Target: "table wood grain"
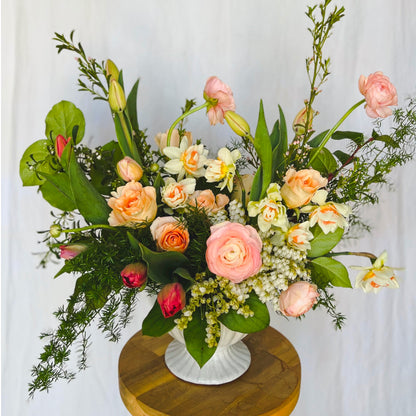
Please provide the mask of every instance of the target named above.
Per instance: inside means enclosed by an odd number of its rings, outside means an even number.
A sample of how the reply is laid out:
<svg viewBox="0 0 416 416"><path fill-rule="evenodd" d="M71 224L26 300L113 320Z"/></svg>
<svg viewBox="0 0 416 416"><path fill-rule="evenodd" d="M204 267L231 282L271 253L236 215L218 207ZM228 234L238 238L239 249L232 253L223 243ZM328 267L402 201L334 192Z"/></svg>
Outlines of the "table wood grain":
<svg viewBox="0 0 416 416"><path fill-rule="evenodd" d="M269 327L263 331L248 335L244 340L252 355L252 362L247 372L235 381L218 386L204 386L185 382L175 377L166 367L164 361L164 353L172 338L167 334L158 338L143 336L140 330L127 342L119 357L119 385L121 397L128 411L135 416L289 416L296 404L299 396L301 375L301 367L298 355L291 343L275 329Z"/></svg>

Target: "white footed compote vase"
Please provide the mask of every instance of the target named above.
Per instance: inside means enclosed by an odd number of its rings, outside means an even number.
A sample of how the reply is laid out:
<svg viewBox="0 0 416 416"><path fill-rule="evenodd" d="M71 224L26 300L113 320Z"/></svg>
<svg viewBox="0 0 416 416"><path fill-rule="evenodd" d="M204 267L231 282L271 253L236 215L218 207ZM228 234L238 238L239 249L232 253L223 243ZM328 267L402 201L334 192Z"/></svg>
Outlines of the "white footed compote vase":
<svg viewBox="0 0 416 416"><path fill-rule="evenodd" d="M221 324L221 336L216 350L214 354L206 364L201 368L189 353L186 348L183 332L175 327L169 334L175 339L168 346L165 355L165 363L169 370L177 377L185 381L197 384L210 385L218 385L230 382L236 379L246 372L250 365L251 361L251 355L249 350L245 344L241 341L247 334L233 331Z"/></svg>

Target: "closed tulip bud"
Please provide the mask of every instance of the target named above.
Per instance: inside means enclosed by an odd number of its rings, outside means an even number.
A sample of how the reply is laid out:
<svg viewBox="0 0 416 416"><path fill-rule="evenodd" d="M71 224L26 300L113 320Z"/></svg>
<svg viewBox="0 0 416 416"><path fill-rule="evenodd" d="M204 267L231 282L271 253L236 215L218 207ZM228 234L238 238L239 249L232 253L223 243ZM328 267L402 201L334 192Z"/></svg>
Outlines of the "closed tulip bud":
<svg viewBox="0 0 416 416"><path fill-rule="evenodd" d="M111 79L110 83L108 100L109 102L110 107L113 112L119 113L123 111L126 107L126 100L125 95L123 89L119 83L114 79Z"/></svg>
<svg viewBox="0 0 416 416"><path fill-rule="evenodd" d="M173 283L165 285L158 294L157 299L164 317L167 318L172 316L184 308L186 301L185 292L181 284L176 282L177 283Z"/></svg>
<svg viewBox="0 0 416 416"><path fill-rule="evenodd" d="M243 137L247 137L250 133L250 128L246 120L239 115L233 111L227 111L224 113L224 117L231 129L238 135Z"/></svg>
<svg viewBox="0 0 416 416"><path fill-rule="evenodd" d="M302 135L306 132L312 129L312 123L315 113L312 108L310 108L308 126L305 126L307 122L307 107L305 107L297 114L293 122L292 128L297 136Z"/></svg>
<svg viewBox="0 0 416 416"><path fill-rule="evenodd" d="M110 81L114 79L114 80L118 81L119 77L119 71L117 67L113 61L109 59L106 61L105 68L105 69L107 77L110 76Z"/></svg>
<svg viewBox="0 0 416 416"><path fill-rule="evenodd" d="M145 284L147 277L147 268L145 264L141 262L129 264L120 273L123 280L124 285L130 288L135 288L143 286Z"/></svg>
<svg viewBox="0 0 416 416"><path fill-rule="evenodd" d="M68 260L72 259L80 254L86 250L87 250L88 246L84 244L70 244L68 245L62 245L58 248L60 248L60 257L66 260Z"/></svg>
<svg viewBox="0 0 416 416"><path fill-rule="evenodd" d="M119 175L123 180L127 182L134 181L138 181L142 178L143 174L143 170L139 164L134 160L127 156L120 160L117 164L117 171Z"/></svg>
<svg viewBox="0 0 416 416"><path fill-rule="evenodd" d="M60 159L64 150L64 149L68 143L71 138L65 139L62 135L58 135L55 140L55 145L56 153Z"/></svg>
<svg viewBox="0 0 416 416"><path fill-rule="evenodd" d="M62 231L61 226L58 224L53 224L50 228L50 234L53 238L57 238L61 235Z"/></svg>

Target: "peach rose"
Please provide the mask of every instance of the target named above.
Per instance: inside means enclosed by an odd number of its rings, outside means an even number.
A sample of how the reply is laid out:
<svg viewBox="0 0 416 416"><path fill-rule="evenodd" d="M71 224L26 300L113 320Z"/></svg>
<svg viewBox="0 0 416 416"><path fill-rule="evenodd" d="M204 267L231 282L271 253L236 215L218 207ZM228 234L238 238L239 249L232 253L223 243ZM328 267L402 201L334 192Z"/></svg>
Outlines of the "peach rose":
<svg viewBox="0 0 416 416"><path fill-rule="evenodd" d="M225 207L229 202L229 197L223 194L219 194L215 196L211 190L205 190L201 191L196 191L190 196L189 201L189 205L205 209L207 212L216 213L221 209Z"/></svg>
<svg viewBox="0 0 416 416"><path fill-rule="evenodd" d="M150 230L153 238L156 242L158 249L166 251L175 251L183 253L187 248L190 240L188 231L176 218L169 216L156 218L150 227Z"/></svg>
<svg viewBox="0 0 416 416"><path fill-rule="evenodd" d="M279 301L279 307L281 312L286 316L297 317L304 314L311 309L311 307L317 302L316 298L320 296L317 291L317 286L304 281L300 281L290 285L286 290L281 293Z"/></svg>
<svg viewBox="0 0 416 416"><path fill-rule="evenodd" d="M382 72L378 71L366 77L362 74L359 79L359 90L364 96L366 101L366 105L365 107L367 115L372 118L380 117L384 118L392 115L392 109L388 106L393 106L398 104L398 99L396 90L394 86L387 77Z"/></svg>
<svg viewBox="0 0 416 416"><path fill-rule="evenodd" d="M116 192L112 192L113 197L108 200L108 204L113 210L110 214L108 222L112 226L133 226L138 223L149 222L155 218L157 212L156 193L155 188L151 186L143 187L139 182L131 181L124 186L118 187Z"/></svg>
<svg viewBox="0 0 416 416"><path fill-rule="evenodd" d="M207 241L206 259L209 270L218 276L224 277L234 283L238 283L258 273L262 265L261 252L262 246L262 242L260 237L255 229L248 225L245 226L238 223L224 222L211 227L211 235Z"/></svg>
<svg viewBox="0 0 416 416"><path fill-rule="evenodd" d="M235 104L232 91L228 85L222 82L219 78L212 76L207 81L204 90L204 97L210 104L208 107L207 114L211 125L217 124L218 122L222 124L224 123L224 113L229 110L234 111L235 109Z"/></svg>
<svg viewBox="0 0 416 416"><path fill-rule="evenodd" d="M162 152L167 145L167 138L168 130L164 133L158 133L155 137L155 141L157 145ZM177 129L174 129L172 132L170 142L170 146L179 147L181 141L181 137L179 137L179 133ZM192 145L192 141L193 141L191 132L185 132L184 136L181 136L186 138L188 142L188 147Z"/></svg>
<svg viewBox="0 0 416 416"><path fill-rule="evenodd" d="M281 189L281 195L288 208L296 208L307 204L312 198L317 190L327 185L328 180L322 177L319 172L313 169L306 169L296 172L296 170L291 168L287 172L284 178L285 183Z"/></svg>

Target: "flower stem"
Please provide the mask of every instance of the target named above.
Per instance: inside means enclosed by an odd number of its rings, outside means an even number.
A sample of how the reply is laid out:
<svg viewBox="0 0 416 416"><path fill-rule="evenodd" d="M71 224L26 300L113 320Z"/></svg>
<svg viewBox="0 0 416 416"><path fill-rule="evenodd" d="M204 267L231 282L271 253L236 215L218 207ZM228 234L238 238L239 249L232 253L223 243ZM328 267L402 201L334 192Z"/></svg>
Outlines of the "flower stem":
<svg viewBox="0 0 416 416"><path fill-rule="evenodd" d="M341 118L328 132L325 136L320 145L317 149L312 157L309 162L309 166L317 156L333 134L348 116L358 107L365 102L365 99L362 99L362 100L353 105Z"/></svg>
<svg viewBox="0 0 416 416"><path fill-rule="evenodd" d="M366 257L374 260L378 258L374 254L367 252L354 252L346 251L344 252L328 253L323 256L330 257L341 256L346 255L350 255Z"/></svg>
<svg viewBox="0 0 416 416"><path fill-rule="evenodd" d="M76 232L80 232L93 229L108 229L115 230L115 227L110 226L105 224L93 224L95 225L86 226L78 228L69 229L61 230L64 233Z"/></svg>
<svg viewBox="0 0 416 416"><path fill-rule="evenodd" d="M194 108L183 114L178 118L177 118L171 126L168 132L167 139L167 147L171 146L170 145L170 141L172 133L177 124L182 120L191 114L196 112L202 109L208 107L209 103L207 100L204 104Z"/></svg>

